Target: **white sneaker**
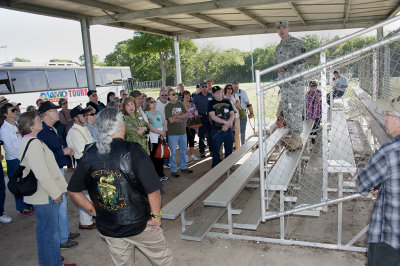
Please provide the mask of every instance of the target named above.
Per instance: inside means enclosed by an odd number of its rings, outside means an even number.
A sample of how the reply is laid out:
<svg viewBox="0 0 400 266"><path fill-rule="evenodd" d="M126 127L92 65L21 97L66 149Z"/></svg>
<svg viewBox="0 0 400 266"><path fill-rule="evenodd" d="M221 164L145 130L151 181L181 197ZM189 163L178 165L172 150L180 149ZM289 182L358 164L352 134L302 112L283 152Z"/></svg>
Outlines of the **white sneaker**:
<svg viewBox="0 0 400 266"><path fill-rule="evenodd" d="M199 158L198 158L193 154L189 156L189 159L195 161L199 160Z"/></svg>
<svg viewBox="0 0 400 266"><path fill-rule="evenodd" d="M12 218L4 214L1 216L0 217L0 222L3 223L8 223L12 221Z"/></svg>

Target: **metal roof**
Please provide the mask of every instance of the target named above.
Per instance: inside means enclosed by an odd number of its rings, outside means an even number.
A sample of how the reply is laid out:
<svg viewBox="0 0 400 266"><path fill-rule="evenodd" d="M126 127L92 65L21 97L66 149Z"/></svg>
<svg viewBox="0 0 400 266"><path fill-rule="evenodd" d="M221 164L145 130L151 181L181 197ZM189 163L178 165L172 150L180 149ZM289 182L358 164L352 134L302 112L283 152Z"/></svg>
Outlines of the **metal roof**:
<svg viewBox="0 0 400 266"><path fill-rule="evenodd" d="M305 31L339 29L364 28L394 16L400 11L400 4L398 0L299 0L295 1L283 0L132 0L115 0L111 1L101 0L0 0L0 7L61 18L77 20L87 18L89 25L105 25L170 36L178 36L179 40L188 39L255 34L270 33L275 32L275 21L280 20L288 20L292 31Z"/></svg>

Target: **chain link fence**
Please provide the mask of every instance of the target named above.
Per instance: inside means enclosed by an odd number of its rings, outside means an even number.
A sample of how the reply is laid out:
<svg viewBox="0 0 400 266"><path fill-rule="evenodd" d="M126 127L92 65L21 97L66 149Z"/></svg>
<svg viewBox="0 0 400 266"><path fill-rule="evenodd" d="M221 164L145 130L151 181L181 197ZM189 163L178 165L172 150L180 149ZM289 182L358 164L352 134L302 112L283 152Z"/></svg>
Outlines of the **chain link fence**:
<svg viewBox="0 0 400 266"><path fill-rule="evenodd" d="M321 56L321 62L318 66L306 65L292 75L273 83L258 83L258 115L260 134L260 144L267 137L275 143L273 150L267 150L266 145L260 145L262 157L260 164L261 179L260 185L263 189L261 204L263 212L261 220L265 221L280 217L281 221L280 228L281 240L287 231L289 215L319 216L327 211L329 205L338 204L337 222L338 226L337 243L341 245L342 227L353 226L343 221L343 200L361 197L357 189L357 171L368 162L372 152L390 138L385 131L382 116L374 103L375 99L389 99L400 96L400 44L398 31L393 31L373 44L339 57L325 60L323 52ZM302 105L301 133L297 131L290 113L296 110L295 105ZM287 125L282 128L268 121L277 121L279 114L277 110L280 105ZM258 73L262 75L275 69L269 69ZM286 100L286 105L278 103ZM300 140L303 145L298 146ZM341 88L347 84L347 88Z"/></svg>

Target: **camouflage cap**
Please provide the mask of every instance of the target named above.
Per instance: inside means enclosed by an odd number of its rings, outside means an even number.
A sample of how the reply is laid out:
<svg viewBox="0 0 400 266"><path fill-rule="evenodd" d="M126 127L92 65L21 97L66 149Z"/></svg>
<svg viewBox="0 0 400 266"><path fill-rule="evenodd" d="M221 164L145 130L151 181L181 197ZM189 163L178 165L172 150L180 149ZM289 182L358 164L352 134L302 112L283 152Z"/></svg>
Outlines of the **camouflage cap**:
<svg viewBox="0 0 400 266"><path fill-rule="evenodd" d="M279 28L281 26L283 26L287 28L289 26L289 22L287 20L283 20L281 21L277 21L276 23L276 27Z"/></svg>

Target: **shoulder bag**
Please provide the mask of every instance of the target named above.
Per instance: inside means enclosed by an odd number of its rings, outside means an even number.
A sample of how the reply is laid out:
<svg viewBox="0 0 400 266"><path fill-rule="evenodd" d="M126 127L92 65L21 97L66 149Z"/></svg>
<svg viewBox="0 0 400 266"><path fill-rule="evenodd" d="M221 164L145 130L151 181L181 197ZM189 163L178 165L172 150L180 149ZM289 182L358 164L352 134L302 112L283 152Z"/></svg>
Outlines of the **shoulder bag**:
<svg viewBox="0 0 400 266"><path fill-rule="evenodd" d="M154 153L154 158L163 159L170 158L172 157L172 153L169 146L165 140L166 139L161 140L160 138L155 154Z"/></svg>
<svg viewBox="0 0 400 266"><path fill-rule="evenodd" d="M30 196L34 194L37 190L37 180L32 170L30 170L29 174L25 177L23 177L23 172L25 168L26 167L20 165L17 169L13 176L9 177L9 181L7 185L10 191L16 196ZM28 141L28 142L23 153L21 160L21 163L24 158L27 150L31 142L37 138L33 138Z"/></svg>

